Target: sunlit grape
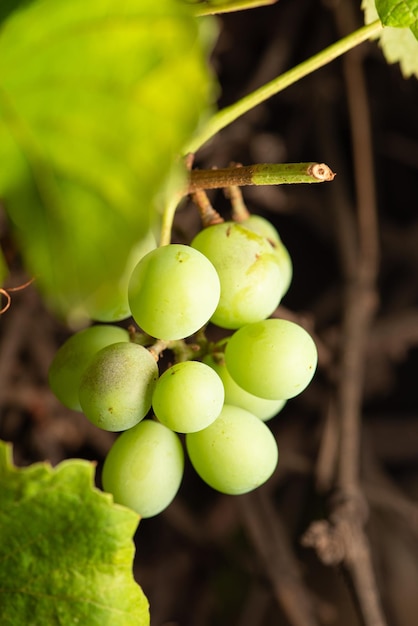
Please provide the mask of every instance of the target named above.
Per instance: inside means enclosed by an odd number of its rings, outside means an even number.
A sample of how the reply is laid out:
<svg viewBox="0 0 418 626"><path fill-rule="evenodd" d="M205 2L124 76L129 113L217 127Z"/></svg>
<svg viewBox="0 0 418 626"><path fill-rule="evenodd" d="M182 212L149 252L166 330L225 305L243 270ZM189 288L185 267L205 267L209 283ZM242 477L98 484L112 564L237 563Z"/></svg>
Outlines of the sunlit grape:
<svg viewBox="0 0 418 626"><path fill-rule="evenodd" d="M284 245L280 237L278 232L270 222L261 216L252 214L249 218L240 223L241 225L260 235L268 240L271 244L277 257L283 277L283 281L282 298L288 290L291 283L293 272L293 267L290 255L287 249Z"/></svg>
<svg viewBox="0 0 418 626"><path fill-rule="evenodd" d="M132 314L136 322L145 332L154 337L165 340L181 339L190 336L206 324L215 310L219 300L220 290L219 278L213 265L203 254L191 247L179 244L171 244L152 251L145 256L134 269L129 285L129 301Z"/></svg>
<svg viewBox="0 0 418 626"><path fill-rule="evenodd" d="M213 323L225 328L238 328L246 324L266 318L274 311L279 303L283 289L283 277L279 262L271 244L265 238L234 222L225 222L210 226L202 230L193 240L191 245L202 253L213 263L219 276L221 287L219 303L211 319Z"/></svg>

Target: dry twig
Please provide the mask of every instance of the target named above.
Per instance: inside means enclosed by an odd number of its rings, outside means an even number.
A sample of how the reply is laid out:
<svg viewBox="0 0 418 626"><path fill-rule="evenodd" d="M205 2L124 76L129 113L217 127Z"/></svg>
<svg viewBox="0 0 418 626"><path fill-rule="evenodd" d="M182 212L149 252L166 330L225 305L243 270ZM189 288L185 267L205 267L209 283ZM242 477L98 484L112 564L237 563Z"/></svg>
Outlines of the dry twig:
<svg viewBox="0 0 418 626"><path fill-rule="evenodd" d="M292 626L314 626L318 625L311 597L305 585L296 559L292 551L289 540L279 516L266 493L263 488L242 496L237 499L245 526L260 558L263 568L271 582L275 598L282 608Z"/></svg>
<svg viewBox="0 0 418 626"><path fill-rule="evenodd" d="M362 619L366 626L384 626L385 622L373 569L370 545L364 529L368 512L367 504L361 487L360 478L361 417L367 338L377 305L376 284L379 261L378 234L370 123L367 96L360 53L357 49L345 57L343 64L351 123L357 202L357 236L356 249L347 250L346 257L350 261L345 267L346 285L338 386L336 392L336 405L339 427L339 450L335 484L337 496L333 501L330 521L315 522L304 536L303 541L305 545L315 546L322 560L331 564L342 562L352 581ZM336 17L340 32L351 27L353 21L350 7L340 5Z"/></svg>

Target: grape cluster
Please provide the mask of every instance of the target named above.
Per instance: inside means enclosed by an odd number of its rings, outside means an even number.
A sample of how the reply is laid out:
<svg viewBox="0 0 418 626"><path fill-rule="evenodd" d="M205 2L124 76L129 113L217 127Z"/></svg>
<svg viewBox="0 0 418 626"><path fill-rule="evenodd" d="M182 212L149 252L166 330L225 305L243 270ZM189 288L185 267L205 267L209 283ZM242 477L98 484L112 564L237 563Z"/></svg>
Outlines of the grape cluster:
<svg viewBox="0 0 418 626"><path fill-rule="evenodd" d="M317 351L312 337L298 324L271 316L289 287L292 277L292 262L274 226L260 216L251 216L241 222L227 221L208 226L199 232L189 245L173 244L157 247L148 237L145 249L135 251L135 267L130 266L130 278L124 275L115 289L92 296L91 306L99 323L73 335L58 351L50 367L49 379L51 388L64 405L84 413L93 424L103 429L119 433L105 460L102 475L103 489L113 494L114 500L135 510L142 517L153 517L170 504L179 489L184 471L185 451L198 475L214 489L227 494L242 494L254 489L269 479L276 467L279 458L276 440L266 422L278 413L289 399L302 392L312 379L317 364ZM217 343L209 342L204 331L209 322L227 335ZM106 322L124 320L129 314L141 330L129 331ZM166 349L173 355L173 362L160 372L158 355Z"/></svg>

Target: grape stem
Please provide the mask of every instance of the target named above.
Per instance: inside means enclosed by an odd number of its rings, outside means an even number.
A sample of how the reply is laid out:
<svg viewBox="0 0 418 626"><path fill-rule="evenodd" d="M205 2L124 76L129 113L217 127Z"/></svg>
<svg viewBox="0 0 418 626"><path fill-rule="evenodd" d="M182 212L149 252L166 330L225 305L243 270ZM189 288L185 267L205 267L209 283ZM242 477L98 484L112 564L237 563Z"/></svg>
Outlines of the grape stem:
<svg viewBox="0 0 418 626"><path fill-rule="evenodd" d="M127 329L129 333L130 341L144 347L148 347L155 343L155 339L149 335L141 331L138 331L134 325L130 325Z"/></svg>
<svg viewBox="0 0 418 626"><path fill-rule="evenodd" d="M170 340L154 339L152 345L147 346L149 351L157 362L165 350L169 350L173 353L175 363L192 360L200 359L208 353L208 349L209 343L206 337L204 328L202 328L195 336L193 343L187 343L184 339L174 340Z"/></svg>
<svg viewBox="0 0 418 626"><path fill-rule="evenodd" d="M204 190L198 188L191 196L193 201L198 208L200 215L202 223L203 228L215 224L224 222L224 220L214 208L211 203L207 195Z"/></svg>
<svg viewBox="0 0 418 626"><path fill-rule="evenodd" d="M185 193L181 193L170 198L165 206L162 216L160 235L159 246L169 245L171 241L171 235L174 218L176 210L184 196L188 194Z"/></svg>
<svg viewBox="0 0 418 626"><path fill-rule="evenodd" d="M187 147L186 152L194 153L221 130L243 115L271 97L277 94L306 76L329 63L358 45L376 36L384 28L380 20L377 20L358 29L329 46L313 56L267 83L231 105L219 111L212 116L190 143Z"/></svg>
<svg viewBox="0 0 418 626"><path fill-rule="evenodd" d="M193 199L199 207L205 205L207 209L210 205L210 201L199 192L206 189L212 189L229 188L252 185L271 185L326 182L334 180L335 174L325 163L307 162L308 163L256 164L245 166L236 163L230 167L221 169L216 168L208 170L190 170L188 182L183 192L170 198L164 210L162 218L160 240L160 246L167 245L171 242L171 233L175 212L182 198L189 194L193 194ZM186 163L189 170L192 163L188 154ZM212 207L209 217L214 217L215 211Z"/></svg>
<svg viewBox="0 0 418 626"><path fill-rule="evenodd" d="M239 223L249 219L250 215L251 215L246 206L243 197L241 190L238 186L233 185L225 189L225 196L230 200L232 209L232 219Z"/></svg>
<svg viewBox="0 0 418 626"><path fill-rule="evenodd" d="M334 180L335 174L325 163L307 162L309 163L259 164L244 166L237 166L221 169L202 170L194 169L189 174L188 193L192 193L199 189L215 189L235 186L292 184L325 182Z"/></svg>
<svg viewBox="0 0 418 626"><path fill-rule="evenodd" d="M183 340L179 340L170 342L170 348L174 354L175 360L176 363L186 361L200 359L207 354L209 342L206 337L204 329L202 329L195 336L193 343L187 343Z"/></svg>
<svg viewBox="0 0 418 626"><path fill-rule="evenodd" d="M148 346L148 350L154 358L157 363L161 355L170 345L170 341L160 340L162 339L157 339L153 345L149 347Z"/></svg>
<svg viewBox="0 0 418 626"><path fill-rule="evenodd" d="M197 4L195 11L195 15L199 17L203 16L234 12L244 10L270 5L276 3L277 0L225 0L222 2L215 3L210 0L204 4Z"/></svg>
<svg viewBox="0 0 418 626"><path fill-rule="evenodd" d="M379 19L358 29L291 69L229 106L215 113L203 127L200 133L195 136L186 148L185 153L193 154L204 144L221 130L255 107L311 73L322 67L362 43L377 36L384 27ZM314 179L301 181L280 180L275 182L268 177L268 171L264 171L265 177L265 182L257 182L253 181L242 183L229 179L221 184L207 187L198 184L199 177L205 170L199 172L195 171L189 175L191 188L178 198L173 198L163 213L160 245L168 245L171 240L171 232L175 211L183 195L199 189L206 188L226 187L235 185L239 186L245 184L279 184L291 182L322 182ZM212 170L208 177L212 181L216 181L216 176ZM225 1L225 5L231 7L233 3ZM249 1L252 6L257 6L257 2Z"/></svg>

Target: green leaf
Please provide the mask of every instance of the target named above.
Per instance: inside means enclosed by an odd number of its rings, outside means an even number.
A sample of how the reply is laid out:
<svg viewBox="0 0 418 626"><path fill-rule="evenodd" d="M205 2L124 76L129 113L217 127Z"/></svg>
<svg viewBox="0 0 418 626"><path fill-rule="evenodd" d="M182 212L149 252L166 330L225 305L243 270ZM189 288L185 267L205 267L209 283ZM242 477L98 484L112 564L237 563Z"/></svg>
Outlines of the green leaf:
<svg viewBox="0 0 418 626"><path fill-rule="evenodd" d="M2 251L0 249L0 287L2 287L3 283L9 272L8 271L8 267ZM1 309L1 304L0 307Z"/></svg>
<svg viewBox="0 0 418 626"><path fill-rule="evenodd" d="M0 23L5 20L8 15L14 11L26 4L34 0L2 0L0 7Z"/></svg>
<svg viewBox="0 0 418 626"><path fill-rule="evenodd" d="M274 4L277 0L191 0L196 8L196 14L201 15L208 15L213 14L228 13L237 11L246 10L262 7L268 5Z"/></svg>
<svg viewBox="0 0 418 626"><path fill-rule="evenodd" d="M183 146L191 137L213 94L213 80L208 68L208 32L192 14L192 8L177 0L88 0L33 0L26 2L9 0L0 32L0 195L17 229L29 271L37 276L37 282L53 309L71 318L83 315L83 300L109 279L114 280L121 274L132 246L144 235L155 212L155 200L171 174ZM175 189L182 184L183 174L176 177Z"/></svg>
<svg viewBox="0 0 418 626"><path fill-rule="evenodd" d="M411 29L416 27L404 28L385 26L379 34L379 44L388 63L394 63L399 62L402 73L405 78L415 75L418 79L418 32ZM365 22L370 23L379 18L374 0L362 0L362 7L365 13Z"/></svg>
<svg viewBox="0 0 418 626"><path fill-rule="evenodd" d="M138 523L138 516L127 508L112 504L111 497L93 487L93 464L79 460L64 461L54 469L42 462L23 469L15 468L11 461L11 447L0 441L0 623L4 626L38 625L59 626L78 624L85 626L149 626L148 603L141 589L134 581L132 575L132 563L134 548L132 538Z"/></svg>
<svg viewBox="0 0 418 626"><path fill-rule="evenodd" d="M385 26L397 27L399 28L416 26L418 19L418 0L376 0L376 8L379 16L382 22Z"/></svg>

